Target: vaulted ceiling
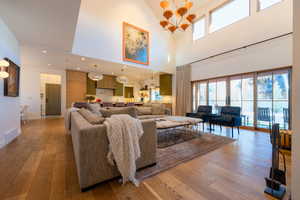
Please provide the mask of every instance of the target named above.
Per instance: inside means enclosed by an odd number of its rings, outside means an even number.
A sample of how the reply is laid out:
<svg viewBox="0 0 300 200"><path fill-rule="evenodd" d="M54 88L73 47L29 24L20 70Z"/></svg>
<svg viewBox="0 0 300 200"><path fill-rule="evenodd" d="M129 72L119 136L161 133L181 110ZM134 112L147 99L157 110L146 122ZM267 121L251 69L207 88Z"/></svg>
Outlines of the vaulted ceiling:
<svg viewBox="0 0 300 200"><path fill-rule="evenodd" d="M72 54L74 51L74 44L76 31L80 22L79 17L83 5L93 2L93 0L0 0L0 16L16 36L22 47L22 51L26 51L22 57L22 60L26 63L33 65L36 60L43 63L56 63L53 61L49 61L49 59L40 60L44 58L40 54L40 50L47 49L49 53L49 55L54 52L59 52L64 55L68 54L71 60L69 64L61 63L56 65L64 65L65 68L72 63L72 58L75 64L79 57L75 58ZM160 0L144 0L146 10L152 10L157 20L152 18L151 23L159 25L159 20L162 20L162 11L159 5ZM221 1L219 0L193 0L194 4L193 10L196 11L214 1ZM167 51L167 49L157 47L155 51ZM134 4L136 0L128 0L127 3ZM101 57L99 57L99 64L103 61ZM82 54L75 52L77 56L81 56ZM119 67L123 67L123 64L119 62ZM93 63L98 60L92 59ZM120 4L126 2L121 0ZM100 9L99 13L104 11ZM155 42L162 43L159 40ZM84 56L89 57L89 55Z"/></svg>

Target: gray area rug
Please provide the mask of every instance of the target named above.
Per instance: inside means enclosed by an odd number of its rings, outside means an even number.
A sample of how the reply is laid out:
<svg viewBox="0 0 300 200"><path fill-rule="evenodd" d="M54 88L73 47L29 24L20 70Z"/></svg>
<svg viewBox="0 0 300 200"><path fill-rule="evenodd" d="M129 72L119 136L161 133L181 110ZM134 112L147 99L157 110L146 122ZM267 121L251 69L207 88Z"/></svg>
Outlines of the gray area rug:
<svg viewBox="0 0 300 200"><path fill-rule="evenodd" d="M171 145L164 148L157 148L157 164L138 171L136 175L137 179L141 181L149 177L174 167L180 164L188 161L200 156L204 155L221 147L227 144L234 142L235 140L230 138L216 135L210 134L201 133L193 136L196 137L187 141ZM182 141L182 139L177 139L176 141ZM163 141L167 141L164 138ZM173 142L174 143L174 139Z"/></svg>
<svg viewBox="0 0 300 200"><path fill-rule="evenodd" d="M157 134L158 140L158 148L164 148L177 144L194 139L200 137L203 133L201 132L196 129L182 128L184 127L180 128L177 128L165 130L158 130Z"/></svg>

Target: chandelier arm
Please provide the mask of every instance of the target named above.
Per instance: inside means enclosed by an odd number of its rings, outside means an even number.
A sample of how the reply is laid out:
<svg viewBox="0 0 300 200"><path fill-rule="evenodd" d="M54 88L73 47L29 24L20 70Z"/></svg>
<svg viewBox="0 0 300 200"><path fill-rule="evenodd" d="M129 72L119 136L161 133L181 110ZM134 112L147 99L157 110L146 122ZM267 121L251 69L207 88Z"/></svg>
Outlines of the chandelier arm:
<svg viewBox="0 0 300 200"><path fill-rule="evenodd" d="M180 19L179 24L181 24L183 19L183 15Z"/></svg>
<svg viewBox="0 0 300 200"><path fill-rule="evenodd" d="M171 24L172 26L176 26L170 21L168 21L170 25Z"/></svg>

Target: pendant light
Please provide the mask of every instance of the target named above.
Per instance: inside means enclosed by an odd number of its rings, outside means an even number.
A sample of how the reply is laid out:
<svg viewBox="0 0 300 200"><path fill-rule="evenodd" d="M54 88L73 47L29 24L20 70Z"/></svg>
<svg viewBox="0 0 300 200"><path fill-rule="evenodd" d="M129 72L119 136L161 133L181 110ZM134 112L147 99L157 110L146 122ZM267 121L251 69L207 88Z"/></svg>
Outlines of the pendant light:
<svg viewBox="0 0 300 200"><path fill-rule="evenodd" d="M121 83L122 84L126 84L130 81L129 80L125 75L120 75L122 76L119 76L116 78L117 82ZM124 73L126 66L123 66L121 70L122 73Z"/></svg>
<svg viewBox="0 0 300 200"><path fill-rule="evenodd" d="M93 72L88 73L88 78L94 81L99 81L103 79L103 74L99 73L97 70L98 66L96 65L94 65L95 69L95 71Z"/></svg>

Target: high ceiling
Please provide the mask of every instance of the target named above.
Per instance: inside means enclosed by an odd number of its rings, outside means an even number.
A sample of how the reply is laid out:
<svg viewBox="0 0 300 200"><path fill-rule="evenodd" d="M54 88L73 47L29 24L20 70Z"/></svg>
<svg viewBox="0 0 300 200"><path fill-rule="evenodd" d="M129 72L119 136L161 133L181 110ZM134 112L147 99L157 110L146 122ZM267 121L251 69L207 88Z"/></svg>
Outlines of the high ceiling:
<svg viewBox="0 0 300 200"><path fill-rule="evenodd" d="M80 62L81 56L71 54L74 42L74 37L78 20L79 12L81 4L81 0L0 0L0 16L16 36L22 47L22 65L26 66L45 67L64 68L62 69L70 68L74 69L79 67L83 70L90 71L93 64L98 64L103 67L102 70L106 73L114 73L118 74L123 66L123 64L113 63L98 59L87 59L85 63ZM144 0L146 3L153 11L158 20L157 23L162 19L161 14L163 14L159 5L160 0ZM194 10L197 10L215 0L193 0L194 4ZM150 70L133 67L132 69L136 77L142 74L151 74ZM41 55L41 51L46 49L49 53ZM51 63L51 67L47 65Z"/></svg>
<svg viewBox="0 0 300 200"><path fill-rule="evenodd" d="M14 33L21 44L40 46L59 49L66 51L72 50L74 36L81 0L0 0L0 16Z"/></svg>

